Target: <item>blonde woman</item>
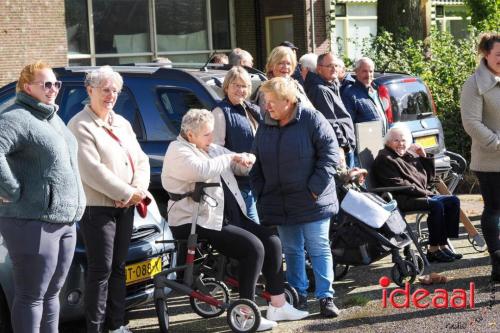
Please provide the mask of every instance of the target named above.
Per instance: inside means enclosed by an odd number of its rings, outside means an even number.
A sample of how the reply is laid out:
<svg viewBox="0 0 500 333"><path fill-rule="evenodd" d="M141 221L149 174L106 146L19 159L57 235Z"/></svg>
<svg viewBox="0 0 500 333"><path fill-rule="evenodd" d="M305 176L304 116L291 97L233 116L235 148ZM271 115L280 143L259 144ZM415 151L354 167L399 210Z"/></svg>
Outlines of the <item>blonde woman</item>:
<svg viewBox="0 0 500 333"><path fill-rule="evenodd" d="M278 46L272 50L268 57L265 71L268 78L271 79L277 77L281 77L292 81L296 89L296 95L297 99L303 106L311 109L315 109L314 107L308 98L302 86L297 81L292 78L292 76L297 66L297 59L295 53L291 48L283 46ZM261 113L264 114L265 110L265 101L260 89L256 91L256 96L254 99L255 104L259 105L261 109Z"/></svg>

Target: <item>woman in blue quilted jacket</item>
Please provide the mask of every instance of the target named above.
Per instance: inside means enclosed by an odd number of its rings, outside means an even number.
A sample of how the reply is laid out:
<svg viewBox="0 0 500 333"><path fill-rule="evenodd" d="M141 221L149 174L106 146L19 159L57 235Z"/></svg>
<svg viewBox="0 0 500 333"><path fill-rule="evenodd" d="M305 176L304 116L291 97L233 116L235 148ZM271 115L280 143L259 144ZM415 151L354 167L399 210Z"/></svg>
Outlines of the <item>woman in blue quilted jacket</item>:
<svg viewBox="0 0 500 333"><path fill-rule="evenodd" d="M320 112L303 106L297 99L297 92L294 82L281 77L277 77L263 83L260 90L264 94L266 111L264 121L257 131L253 146L256 162L250 173L252 189L257 199L257 207L262 226L277 225L287 266L287 281L298 291L300 300L299 307L304 310L307 306L307 294L308 282L305 270L305 247L311 259L315 278L316 296L320 301L321 312L324 317L336 317L339 311L333 302L333 264L329 241L330 218L338 212L338 204L335 188L334 173L339 161L339 149L336 137L330 124Z"/></svg>

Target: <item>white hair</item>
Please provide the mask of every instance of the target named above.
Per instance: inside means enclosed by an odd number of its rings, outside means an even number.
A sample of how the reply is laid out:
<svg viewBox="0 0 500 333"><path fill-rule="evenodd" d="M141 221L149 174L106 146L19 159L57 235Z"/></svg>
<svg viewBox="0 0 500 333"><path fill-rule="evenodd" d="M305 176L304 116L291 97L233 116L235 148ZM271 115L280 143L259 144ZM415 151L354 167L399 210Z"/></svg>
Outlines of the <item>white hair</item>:
<svg viewBox="0 0 500 333"><path fill-rule="evenodd" d="M354 70L356 71L364 64L368 64L372 66L374 69L375 65L373 61L373 60L368 57L364 57L366 56L359 58L355 63Z"/></svg>
<svg viewBox="0 0 500 333"><path fill-rule="evenodd" d="M318 57L316 54L312 53L307 53L300 57L299 62L303 68L307 68L308 70L312 72L316 72L317 61Z"/></svg>
<svg viewBox="0 0 500 333"><path fill-rule="evenodd" d="M410 129L404 123L398 122L397 122L388 130L384 137L384 144L387 145L393 138L396 133L402 134L406 142L406 148L407 148L412 144L413 140L413 138Z"/></svg>
<svg viewBox="0 0 500 333"><path fill-rule="evenodd" d="M205 124L209 124L213 125L214 121L213 114L209 111L205 109L193 109L188 110L182 119L180 133L185 139L188 132L197 133Z"/></svg>
<svg viewBox="0 0 500 333"><path fill-rule="evenodd" d="M85 87L91 86L95 88L100 86L103 81L107 81L109 80L116 84L119 90L121 90L123 85L123 79L121 75L117 72L113 70L111 66L105 65L91 71L86 74L84 83Z"/></svg>

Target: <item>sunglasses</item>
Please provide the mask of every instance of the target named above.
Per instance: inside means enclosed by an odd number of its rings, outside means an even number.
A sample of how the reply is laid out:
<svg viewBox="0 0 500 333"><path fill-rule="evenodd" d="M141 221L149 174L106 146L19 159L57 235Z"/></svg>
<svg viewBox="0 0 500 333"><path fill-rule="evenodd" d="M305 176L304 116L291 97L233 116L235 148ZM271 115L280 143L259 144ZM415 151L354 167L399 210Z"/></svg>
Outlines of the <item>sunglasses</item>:
<svg viewBox="0 0 500 333"><path fill-rule="evenodd" d="M44 81L42 82L35 82L31 83L31 84L43 86L43 87L45 90L49 90L53 88L57 90L61 89L62 83L61 81L53 81L55 82L48 81Z"/></svg>

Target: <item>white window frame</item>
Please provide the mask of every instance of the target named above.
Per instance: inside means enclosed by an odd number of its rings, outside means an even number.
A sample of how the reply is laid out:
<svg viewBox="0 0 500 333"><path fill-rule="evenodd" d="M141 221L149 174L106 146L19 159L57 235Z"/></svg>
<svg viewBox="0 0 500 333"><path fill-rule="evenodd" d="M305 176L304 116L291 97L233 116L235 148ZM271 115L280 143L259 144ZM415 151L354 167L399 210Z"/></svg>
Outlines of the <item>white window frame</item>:
<svg viewBox="0 0 500 333"><path fill-rule="evenodd" d="M151 52L125 53L96 54L95 49L95 38L93 20L93 9L92 0L87 0L87 10L90 53L86 54L67 54L68 61L72 60L89 59L92 66L96 66L96 59L108 58L133 57L147 56L153 58L161 56L176 55L183 55L206 54L207 56L214 52L230 52L235 47L236 43L234 7L234 0L228 0L229 10L229 28L230 49L213 49L212 31L211 0L205 0L207 3L206 7L207 23L206 29L208 38L207 42L208 50L184 51L166 51L158 52L157 45L156 17L155 10L156 0L148 0L150 42L151 48Z"/></svg>
<svg viewBox="0 0 500 333"><path fill-rule="evenodd" d="M288 15L270 16L266 16L265 18L266 44L266 54L270 53L273 47L272 45L271 47L270 32L270 24L272 20L287 19L292 19L292 24L293 22L293 15L289 14Z"/></svg>

